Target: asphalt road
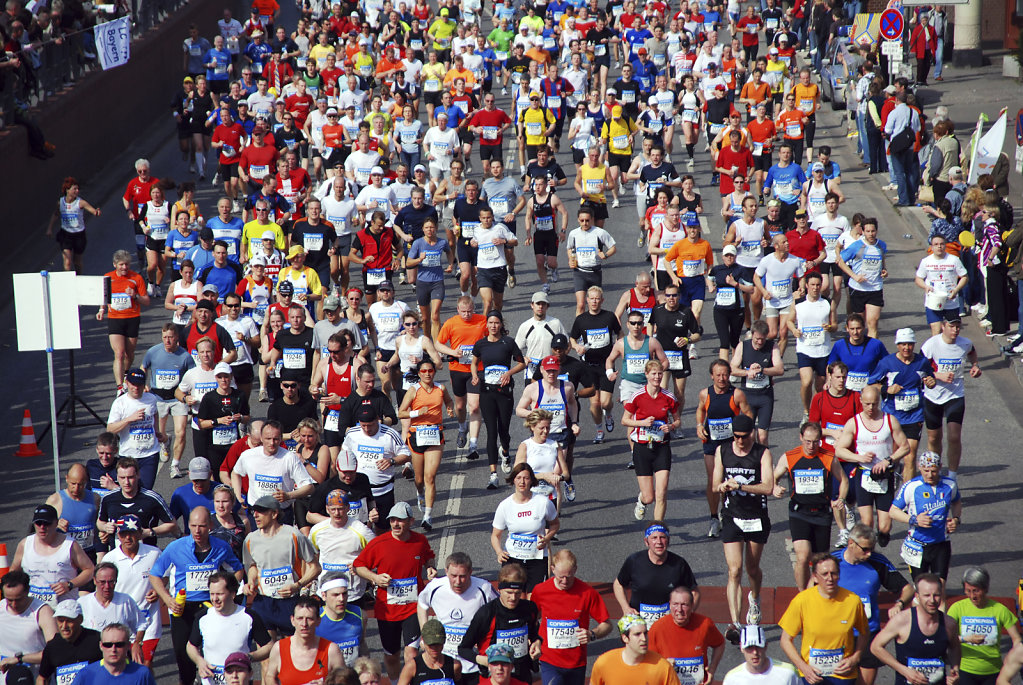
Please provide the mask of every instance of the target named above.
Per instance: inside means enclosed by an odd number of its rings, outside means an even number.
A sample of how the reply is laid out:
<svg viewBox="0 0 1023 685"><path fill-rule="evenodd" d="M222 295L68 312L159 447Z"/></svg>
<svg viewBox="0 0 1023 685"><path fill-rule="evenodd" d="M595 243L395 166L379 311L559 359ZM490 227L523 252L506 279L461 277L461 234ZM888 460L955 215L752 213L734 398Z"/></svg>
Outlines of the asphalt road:
<svg viewBox="0 0 1023 685"><path fill-rule="evenodd" d="M992 595L1008 595L1015 589L1019 574L1018 516L1021 487L1016 473L1023 412L1019 384L972 321L962 332L978 344L984 376L967 380L968 407L964 429L964 453L959 482L964 498L963 524L954 538L950 589L957 592L964 567L981 561L992 573ZM642 547L642 525L634 520L632 510L637 490L633 473L625 470L629 448L619 425L603 445L591 445L593 427L584 414L575 465L578 500L562 505L562 527L556 547L570 547L580 559L579 577L591 582L610 582L627 554ZM53 491L52 451L48 440L41 445L47 456L24 460L13 457L23 409L30 408L38 433L49 418L45 354L17 353L13 305L4 307L0 376L11 392L1 411L9 437L0 462L12 490L0 500L0 540L6 541L10 554L29 526L31 509ZM924 244L918 223L899 215L858 164L837 113L821 110L817 142L833 145L834 157L844 168L842 188L847 200L840 211L848 217L857 211L880 219L881 238L888 242L890 261L880 339L893 351L893 332L901 326L914 326L922 342L926 333L920 292L911 281ZM708 384L712 342L704 342L688 388L683 424L690 438L675 443L667 519L673 531L671 548L689 560L701 586L724 586L726 574L720 542L707 539L707 517L700 443L693 436L696 393ZM494 508L509 491L486 491L486 460L468 462L447 452L439 476L434 530L429 537L439 557L454 549L470 553L481 576L493 579L498 565L488 542ZM125 151L101 178L82 182L82 196L103 208L104 216L90 221L86 272L97 275L109 270L109 257L115 249L130 246L130 231L121 212L120 195L132 174L132 161L143 154L151 160L154 175L182 180L189 176L168 130L160 129L122 146ZM92 307L81 310L83 348L75 356L79 395L105 419L112 398L105 324L96 323ZM629 192L605 226L618 239L618 252L603 269L609 309L645 264L645 251L637 247L635 197ZM778 380L771 446L775 456L798 443L796 428L801 417L794 349L786 352L786 373ZM771 502L773 532L763 558L766 587L793 586L784 501ZM506 295L505 315L511 331L529 315L528 298L538 287L530 248L518 246L518 286ZM718 255L722 231L716 189L710 186L709 155L699 152L696 179L704 192L705 233ZM61 455L61 469L92 456L98 427L69 428ZM41 234L44 227L23 227L36 238L33 249L13 271L60 268L55 246ZM551 288L551 313L569 327L575 314L571 279L563 278ZM164 309L145 311L138 357L159 340L159 326L167 319ZM58 404L67 397L67 352L55 353ZM211 216L217 193L205 182L196 197L206 216ZM158 675L170 677L170 640L164 641L158 654ZM172 481L163 469L155 488L167 497L185 481ZM887 553L895 560L905 528L897 523ZM398 498L414 502L415 491L409 481L397 482ZM571 215L578 204L570 185L562 194ZM516 420L512 434L513 449L527 434ZM739 662L739 651L730 649L722 666L729 667ZM397 299L413 302L412 289L399 285ZM618 645L610 637L596 644L593 654ZM714 341L711 317L706 315L706 338ZM571 173L571 158L563 153L557 160ZM266 405L253 404L255 415L265 411ZM499 98L498 105L507 107L509 98Z"/></svg>

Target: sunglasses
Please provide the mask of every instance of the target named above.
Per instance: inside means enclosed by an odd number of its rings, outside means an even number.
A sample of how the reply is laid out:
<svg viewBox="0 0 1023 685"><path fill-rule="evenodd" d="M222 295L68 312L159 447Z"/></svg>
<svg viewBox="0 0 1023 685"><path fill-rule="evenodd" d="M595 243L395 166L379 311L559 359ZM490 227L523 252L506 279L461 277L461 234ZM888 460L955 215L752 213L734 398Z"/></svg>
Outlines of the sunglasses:
<svg viewBox="0 0 1023 685"><path fill-rule="evenodd" d="M284 388L296 388L298 387L298 383L281 383L281 387Z"/></svg>
<svg viewBox="0 0 1023 685"><path fill-rule="evenodd" d="M419 325L418 322L412 321L408 322L404 322L403 326L408 327L416 327Z"/></svg>
<svg viewBox="0 0 1023 685"><path fill-rule="evenodd" d="M642 321L630 321L629 320L628 325L633 326L641 326L645 323Z"/></svg>
<svg viewBox="0 0 1023 685"><path fill-rule="evenodd" d="M436 369L432 368L422 368L424 369L420 369L419 373L428 373L432 374L436 373Z"/></svg>
<svg viewBox="0 0 1023 685"><path fill-rule="evenodd" d="M741 434L737 433L733 433L733 437L737 439L743 440L751 437L751 434L747 433Z"/></svg>
<svg viewBox="0 0 1023 685"><path fill-rule="evenodd" d="M128 643L127 641L109 642L105 641L100 643L103 648L110 649L114 648L123 649L127 647Z"/></svg>

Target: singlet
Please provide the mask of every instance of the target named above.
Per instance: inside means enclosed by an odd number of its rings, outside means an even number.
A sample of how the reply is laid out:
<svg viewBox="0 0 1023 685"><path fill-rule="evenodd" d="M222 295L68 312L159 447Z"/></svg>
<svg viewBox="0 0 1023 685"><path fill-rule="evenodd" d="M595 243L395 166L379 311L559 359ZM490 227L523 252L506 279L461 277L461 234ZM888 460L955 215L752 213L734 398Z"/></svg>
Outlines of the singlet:
<svg viewBox="0 0 1023 685"><path fill-rule="evenodd" d="M341 372L336 371L334 363L329 363L327 369L326 380L327 394L335 394L343 398L347 398L351 394L353 387L353 366L350 362L345 364ZM327 406L327 412L340 411L340 404ZM336 427L328 430L337 430Z"/></svg>
<svg viewBox="0 0 1023 685"><path fill-rule="evenodd" d="M299 671L293 663L290 652L292 637L286 637L280 641L280 668L278 679L281 685L306 685L313 682L324 682L329 672L328 651L332 642L324 638L319 638L315 656L312 667L306 670Z"/></svg>
<svg viewBox="0 0 1023 685"><path fill-rule="evenodd" d="M8 600L0 600L0 645L3 645L4 656L14 656L18 651L27 654L42 651L47 644L43 633L38 624L38 613L45 603L37 599L33 599L26 610L19 614L13 614L8 609ZM38 673L38 665L28 664L34 675Z"/></svg>
<svg viewBox="0 0 1023 685"><path fill-rule="evenodd" d="M742 351L741 355L742 365L748 370L752 364L758 363L764 370L773 366L772 359L774 347L774 340L766 340L761 350L754 350L752 340L747 340L742 342ZM752 377L747 375L744 379L743 389L747 394L760 395L773 395L773 378L762 373Z"/></svg>
<svg viewBox="0 0 1023 685"><path fill-rule="evenodd" d="M646 298L644 302L640 301L634 288L629 289L629 311L634 311L641 312L644 317L644 322L648 323L654 306L656 305L656 297L652 294Z"/></svg>
<svg viewBox="0 0 1023 685"><path fill-rule="evenodd" d="M526 461L535 473L553 473L558 464L558 442L549 438L543 443L538 443L532 439L528 439L523 442L526 446ZM554 488L548 483L544 481L539 481L538 485L532 488L533 493L550 496L555 492Z"/></svg>
<svg viewBox="0 0 1023 685"><path fill-rule="evenodd" d="M662 222L660 239L658 247L667 251L677 242L686 237L686 234L680 225L679 230L670 231ZM658 255L653 258L656 260L656 267L657 271L667 271L669 263L665 260L663 255ZM674 272L675 267L673 263L669 265Z"/></svg>
<svg viewBox="0 0 1023 685"><path fill-rule="evenodd" d="M410 681L411 685L454 685L454 660L450 655L441 654L441 667L434 669L428 667L425 663L424 657L420 655L415 658L415 662L416 668L415 673Z"/></svg>
<svg viewBox="0 0 1023 685"><path fill-rule="evenodd" d="M419 415L411 420L411 427L417 429L421 427L436 427L442 424L443 388L440 384L435 384L432 389L428 389L421 385L417 385L414 396L409 409L418 411Z"/></svg>
<svg viewBox="0 0 1023 685"><path fill-rule="evenodd" d="M580 174L582 178L583 194L586 201L598 204L606 204L605 187L606 169L605 165L601 164L596 167L592 167L587 163L580 166Z"/></svg>
<svg viewBox="0 0 1023 685"><path fill-rule="evenodd" d="M834 450L823 444L814 456L807 456L801 446L785 452L786 464L791 482L789 509L805 518L830 520L831 516L830 502L832 490L832 461L835 457Z"/></svg>
<svg viewBox="0 0 1023 685"><path fill-rule="evenodd" d="M725 393L718 393L712 384L708 389L708 396L705 406L707 421L705 428L710 441L717 441L730 440L732 436L732 419L740 413L739 407L734 399L734 392L735 388L730 385Z"/></svg>
<svg viewBox="0 0 1023 685"><path fill-rule="evenodd" d="M684 122L694 123L698 123L699 119L699 111L700 105L696 91L689 91L683 90L680 94L680 106L683 111L682 118Z"/></svg>
<svg viewBox="0 0 1023 685"><path fill-rule="evenodd" d="M89 501L75 500L69 496L66 490L62 489L59 493L62 501L61 518L68 520L67 536L78 542L83 549L87 551L92 550L95 544L95 523L97 519L97 507L94 503L92 493L88 490L84 493Z"/></svg>
<svg viewBox="0 0 1023 685"><path fill-rule="evenodd" d="M826 178L823 183L818 185L811 179L808 183L806 194L807 198L807 210L811 221L818 216L826 213L825 200L826 195L830 192Z"/></svg>
<svg viewBox="0 0 1023 685"><path fill-rule="evenodd" d="M183 285L183 278L172 283L175 292L174 304L178 306L183 305L193 308L196 304L199 296L198 281L193 280L190 286ZM192 311L187 310L183 313L175 311L172 317L172 322L179 326L186 326L190 324L192 319Z"/></svg>
<svg viewBox="0 0 1023 685"><path fill-rule="evenodd" d="M645 385L647 381L644 370L647 361L651 360L650 349L650 336L645 336L642 343L637 350L631 346L628 335L623 340L623 357L621 379L640 385Z"/></svg>
<svg viewBox="0 0 1023 685"><path fill-rule="evenodd" d="M744 485L756 485L762 483L761 461L765 446L754 442L748 455L742 456L735 454L732 441L721 445L720 451L724 473L724 480L733 479ZM737 491L724 494L723 511L733 518L741 529L747 532L760 532L763 528L762 521L752 521L752 519L763 519L767 517L767 498L763 495L758 495Z"/></svg>
<svg viewBox="0 0 1023 685"><path fill-rule="evenodd" d="M359 655L358 653L363 631L363 616L361 608L355 605L348 605L340 620L334 620L328 617L325 610L320 611L321 622L317 628L316 633L319 637L326 638L338 646L346 665L351 667Z"/></svg>
<svg viewBox="0 0 1023 685"><path fill-rule="evenodd" d="M215 537L230 545L232 550L237 558L241 560L243 552L243 543L246 535L244 526L238 523L237 516L235 525L231 527L226 526L215 516L211 520L210 536Z"/></svg>
<svg viewBox="0 0 1023 685"><path fill-rule="evenodd" d="M544 394L545 382L540 382L538 386L538 391L537 400L534 408L544 409L552 414L552 418L549 433L551 436L561 433L567 429L566 415L567 413L567 404L564 386L564 381L559 381L559 393L550 393L545 398Z"/></svg>
<svg viewBox="0 0 1023 685"><path fill-rule="evenodd" d="M883 414L880 428L875 431L868 429L861 418L862 414L858 413L854 416L855 424L855 449L856 453L871 452L875 455L874 461L869 464L862 464L861 468L866 470L891 455L893 448L893 442L891 424L891 416L885 413Z"/></svg>
<svg viewBox="0 0 1023 685"><path fill-rule="evenodd" d="M762 241L764 237L764 225L762 219L754 219L752 224L746 223L744 219L740 217L733 222L737 243L736 245L738 253L736 260L740 266L754 269L759 265L763 255Z"/></svg>
<svg viewBox="0 0 1023 685"><path fill-rule="evenodd" d="M447 206L450 211L454 211L454 205L457 200L465 198L465 184L466 180L463 176L461 183L455 184L452 178L447 179L446 191L445 195L447 198ZM480 205L478 201L476 205Z"/></svg>
<svg viewBox="0 0 1023 685"><path fill-rule="evenodd" d="M67 203L62 196L58 201L58 208L61 224L61 229L66 233L80 233L85 230L84 217L84 211L80 204L82 199L76 198L73 202Z"/></svg>
<svg viewBox="0 0 1023 685"><path fill-rule="evenodd" d="M895 642L896 660L926 676L932 685L943 685L945 681L945 661L948 645L948 637L945 621L945 613L939 611L937 617L938 627L932 636L925 635L920 628L918 621L918 609L911 606L911 630L905 643ZM906 685L907 679L897 672L895 678L895 685Z"/></svg>
<svg viewBox="0 0 1023 685"><path fill-rule="evenodd" d="M553 193L548 192L546 200L540 201L536 195L532 198L533 206L533 211L534 227L537 232L544 231L553 231L555 227L554 214L554 210L552 204Z"/></svg>
<svg viewBox="0 0 1023 685"><path fill-rule="evenodd" d="M67 536L55 553L47 556L41 555L35 549L37 535L33 534L25 538L22 565L22 570L30 576L29 594L56 608L57 602L56 594L50 586L61 581L68 581L78 575L71 558L72 538ZM67 594L62 595L62 599L78 599L78 589L72 589Z"/></svg>
<svg viewBox="0 0 1023 685"><path fill-rule="evenodd" d="M166 201L158 207L150 201L146 203L144 221L150 229L148 234L148 238L154 241L162 241L166 239L170 231L170 206Z"/></svg>
<svg viewBox="0 0 1023 685"><path fill-rule="evenodd" d="M594 120L594 126L596 131L602 130L607 117L603 102L598 106L598 110L595 112L590 109L588 104L586 113L587 117Z"/></svg>
<svg viewBox="0 0 1023 685"><path fill-rule="evenodd" d="M403 389L408 389L412 384L405 376L414 370L413 357L420 359L424 359L423 348L423 339L425 336L421 335L416 338L414 343L409 343L407 337L401 337L402 345L397 350L400 363L400 370L402 374L402 385Z"/></svg>

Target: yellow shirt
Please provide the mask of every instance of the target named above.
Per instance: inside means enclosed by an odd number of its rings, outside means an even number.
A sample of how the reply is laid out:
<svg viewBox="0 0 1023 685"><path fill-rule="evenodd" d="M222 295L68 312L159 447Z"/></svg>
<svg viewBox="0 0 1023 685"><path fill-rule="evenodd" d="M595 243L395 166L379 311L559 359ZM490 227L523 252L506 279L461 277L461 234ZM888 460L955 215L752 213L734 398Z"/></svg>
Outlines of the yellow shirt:
<svg viewBox="0 0 1023 685"><path fill-rule="evenodd" d="M638 130L636 124L630 119L624 117L618 120L612 119L605 120L602 130L602 139L608 142L608 149L611 154L625 155L632 156L632 141L630 134Z"/></svg>
<svg viewBox="0 0 1023 685"><path fill-rule="evenodd" d="M448 18L442 17L438 17L429 28L427 33L434 38L433 47L436 50L447 50L451 45L451 38L455 32L457 26L456 22Z"/></svg>
<svg viewBox="0 0 1023 685"><path fill-rule="evenodd" d="M318 276L317 272L310 267L304 266L301 270L297 270L290 266L281 269L278 278L278 284L289 281L294 285L294 295L295 299L300 301L306 299L303 297L307 294L318 295L322 293L322 286Z"/></svg>
<svg viewBox="0 0 1023 685"><path fill-rule="evenodd" d="M779 60L775 61L768 58L766 72L781 72L782 78L778 80L778 83L772 86L772 93L781 93L784 85L784 81L788 76L788 68L786 64Z"/></svg>
<svg viewBox="0 0 1023 685"><path fill-rule="evenodd" d="M421 80L424 92L437 92L442 90L444 78L447 71L443 64L439 62L435 64L427 64L423 66L421 73Z"/></svg>
<svg viewBox="0 0 1023 685"><path fill-rule="evenodd" d="M605 183L607 168L605 164L600 164L596 167L591 167L587 161L580 168L580 172L582 180L583 196L585 200L593 203L602 204L606 204L605 187Z"/></svg>
<svg viewBox="0 0 1023 685"><path fill-rule="evenodd" d="M827 599L821 595L817 587L813 586L799 593L791 602L777 625L792 637L801 636L800 652L802 659L819 670L826 671L840 660L849 657L855 649L854 629L862 634L870 632L863 604L858 595L839 587L834 598ZM840 678L851 680L858 678L858 669L854 669L850 674Z"/></svg>
<svg viewBox="0 0 1023 685"><path fill-rule="evenodd" d="M791 90L796 99L796 107L800 110L809 115L815 113L820 95L820 90L816 84L811 84L805 87L801 83L797 83Z"/></svg>
<svg viewBox="0 0 1023 685"><path fill-rule="evenodd" d="M546 133L547 129L555 123L556 119L551 111L542 107L535 109L530 107L522 111L519 119L525 132L526 145L544 145L548 142Z"/></svg>
<svg viewBox="0 0 1023 685"><path fill-rule="evenodd" d="M312 60L315 61L320 68L324 68L327 55L336 53L334 46L330 45L323 46L317 43L310 49L308 57Z"/></svg>
<svg viewBox="0 0 1023 685"><path fill-rule="evenodd" d="M266 231L272 231L275 236L275 247L280 250L284 250L286 245L285 241L285 237L280 226L275 223L260 225L257 220L252 220L244 225L243 230L242 241L247 247L247 253L249 257L254 255L263 253L262 244L262 234Z"/></svg>

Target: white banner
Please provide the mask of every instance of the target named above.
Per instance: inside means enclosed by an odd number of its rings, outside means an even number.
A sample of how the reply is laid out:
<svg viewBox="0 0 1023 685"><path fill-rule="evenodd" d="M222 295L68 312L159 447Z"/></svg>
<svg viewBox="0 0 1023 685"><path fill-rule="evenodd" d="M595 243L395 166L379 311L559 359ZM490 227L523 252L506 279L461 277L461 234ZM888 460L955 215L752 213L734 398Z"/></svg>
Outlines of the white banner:
<svg viewBox="0 0 1023 685"><path fill-rule="evenodd" d="M1007 127L1007 111L1003 109L998 119L988 132L980 137L974 149L967 183L971 185L976 183L979 176L992 172L1003 148Z"/></svg>
<svg viewBox="0 0 1023 685"><path fill-rule="evenodd" d="M130 55L131 27L129 16L125 16L118 19L95 26L94 31L96 50L101 66L105 70L124 65L129 61Z"/></svg>

